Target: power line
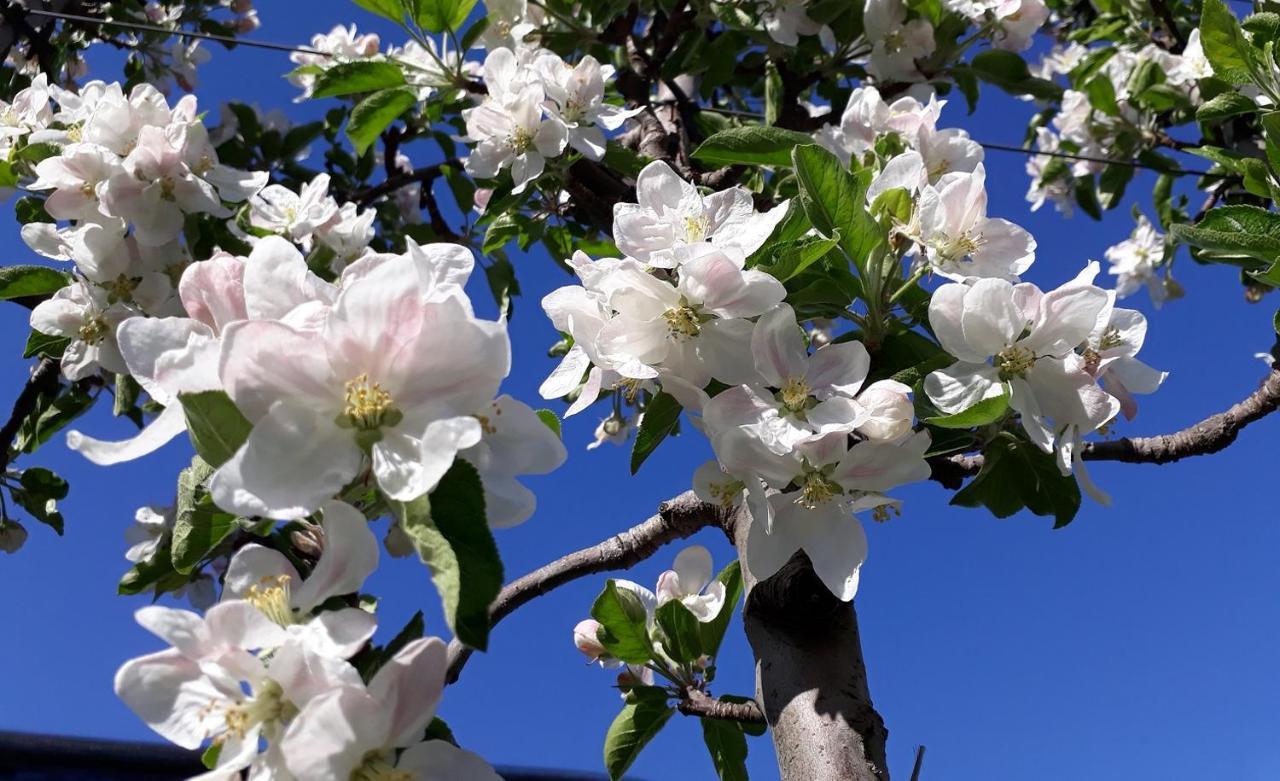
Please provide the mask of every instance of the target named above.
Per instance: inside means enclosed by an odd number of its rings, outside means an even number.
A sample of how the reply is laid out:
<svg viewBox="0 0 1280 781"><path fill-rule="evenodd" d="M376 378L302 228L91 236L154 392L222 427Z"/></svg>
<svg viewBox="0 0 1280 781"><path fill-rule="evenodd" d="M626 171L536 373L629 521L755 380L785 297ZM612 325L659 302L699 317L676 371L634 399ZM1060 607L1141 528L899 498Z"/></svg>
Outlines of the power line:
<svg viewBox="0 0 1280 781"><path fill-rule="evenodd" d="M977 143L985 149L1018 153L1034 156L1046 156L1112 165L1118 165L1141 169L1146 169L1174 175L1220 176L1206 171L1148 164L1137 160L1124 160L1104 158L1065 152L1053 151L987 142L977 141Z"/></svg>
<svg viewBox="0 0 1280 781"><path fill-rule="evenodd" d="M32 9L24 9L27 14L45 16L70 21L106 26L111 26L140 31L160 33L177 37L192 38L214 41L228 45L242 45L247 47L286 52L293 52L332 57L331 53L307 47L244 39L216 34L165 28L141 23L99 18L78 14Z"/></svg>

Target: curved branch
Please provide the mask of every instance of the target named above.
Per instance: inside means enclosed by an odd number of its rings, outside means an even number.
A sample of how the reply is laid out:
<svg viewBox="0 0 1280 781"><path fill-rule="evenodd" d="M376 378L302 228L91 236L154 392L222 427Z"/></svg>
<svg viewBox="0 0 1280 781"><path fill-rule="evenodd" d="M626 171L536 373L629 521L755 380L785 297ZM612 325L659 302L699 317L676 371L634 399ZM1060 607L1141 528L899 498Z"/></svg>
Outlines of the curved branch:
<svg viewBox="0 0 1280 781"><path fill-rule="evenodd" d="M681 700L677 705L677 710L685 715L763 725L767 723L765 717L758 704L754 700L741 703L723 701L697 689L687 688L682 694Z"/></svg>
<svg viewBox="0 0 1280 781"><path fill-rule="evenodd" d="M658 513L631 529L616 535L594 546L571 553L512 582L503 588L491 608L491 623L495 625L503 618L524 604L561 586L587 575L630 567L646 559L668 542L687 537L708 526L725 526L728 513L719 506L703 502L690 490L661 504ZM447 682L455 682L472 651L454 639L449 644Z"/></svg>
<svg viewBox="0 0 1280 781"><path fill-rule="evenodd" d="M1148 437L1126 438L1109 441L1084 443L1081 456L1084 460L1163 464L1194 456L1218 453L1234 442L1242 429L1275 411L1280 405L1280 370L1272 370L1258 389L1230 408L1174 433ZM978 473L984 463L982 455L956 455L931 461L934 471L933 478L948 488L957 487L961 478Z"/></svg>
<svg viewBox="0 0 1280 781"><path fill-rule="evenodd" d="M459 158L450 158L436 164L419 168L406 172L401 172L390 175L381 183L356 192L351 195L350 199L364 205L381 196L390 194L404 187L415 183L430 184L443 173L443 169L449 167L461 167L462 163ZM394 148L390 154L394 157Z"/></svg>

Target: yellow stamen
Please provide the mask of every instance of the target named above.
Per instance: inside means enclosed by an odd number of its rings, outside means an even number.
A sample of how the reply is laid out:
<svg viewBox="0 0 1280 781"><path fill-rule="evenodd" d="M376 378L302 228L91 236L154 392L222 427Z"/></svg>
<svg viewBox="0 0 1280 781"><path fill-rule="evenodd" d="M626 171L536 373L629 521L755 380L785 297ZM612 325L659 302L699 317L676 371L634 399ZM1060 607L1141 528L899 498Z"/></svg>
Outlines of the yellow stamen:
<svg viewBox="0 0 1280 781"><path fill-rule="evenodd" d="M998 370L999 377L1003 382L1016 378L1023 378L1036 360L1035 354L1030 350L1024 347L1015 345L1002 351L993 358L993 365Z"/></svg>
<svg viewBox="0 0 1280 781"><path fill-rule="evenodd" d="M285 627L295 623L290 600L290 576L282 574L274 577L265 577L257 584L251 585L244 598L253 605L264 615L275 623Z"/></svg>
<svg viewBox="0 0 1280 781"><path fill-rule="evenodd" d="M808 402L811 390L803 378L789 377L783 384L780 390L780 399L785 407L792 412L797 412L803 410Z"/></svg>
<svg viewBox="0 0 1280 781"><path fill-rule="evenodd" d="M371 383L367 374L362 374L345 384L345 403L343 415L354 428L367 431L376 430L388 421L389 413L393 412L393 400L390 394L376 382Z"/></svg>
<svg viewBox="0 0 1280 781"><path fill-rule="evenodd" d="M676 308L667 310L663 315L672 336L678 339L688 339L700 334L701 324L697 311L686 305Z"/></svg>

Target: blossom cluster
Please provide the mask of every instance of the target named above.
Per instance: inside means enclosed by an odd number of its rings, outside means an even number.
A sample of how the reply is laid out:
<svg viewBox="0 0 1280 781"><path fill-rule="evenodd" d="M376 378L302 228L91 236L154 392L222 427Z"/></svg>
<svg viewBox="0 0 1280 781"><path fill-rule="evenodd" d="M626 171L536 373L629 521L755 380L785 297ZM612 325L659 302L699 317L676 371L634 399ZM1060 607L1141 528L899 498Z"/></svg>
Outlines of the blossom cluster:
<svg viewBox="0 0 1280 781"><path fill-rule="evenodd" d="M330 599L356 593L378 564L378 545L363 514L345 503L330 500L321 507L322 521L309 531L324 543L306 578L281 552L258 544L243 546L229 562L222 600L204 614L152 605L137 611L137 622L173 647L128 661L116 673L115 692L152 730L185 749L208 748L204 756L211 770L197 778L236 779L246 767L253 778L291 778L336 781L415 778L424 781L497 781L499 777L482 759L444 739L426 739L443 691L446 668L445 643L434 637L409 640L365 679L349 660L367 644L377 628L374 615L359 607L323 608Z"/></svg>

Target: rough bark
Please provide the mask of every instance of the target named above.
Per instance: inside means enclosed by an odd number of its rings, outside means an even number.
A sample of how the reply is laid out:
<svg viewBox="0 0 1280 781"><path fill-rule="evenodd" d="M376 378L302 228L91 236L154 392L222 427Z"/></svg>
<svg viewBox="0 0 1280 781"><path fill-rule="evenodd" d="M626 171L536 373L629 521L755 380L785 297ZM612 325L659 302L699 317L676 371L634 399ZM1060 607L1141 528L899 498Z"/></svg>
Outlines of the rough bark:
<svg viewBox="0 0 1280 781"><path fill-rule="evenodd" d="M887 781L886 745L887 729L871 701L854 604L838 601L818 579L806 555L798 552L776 575L758 582L748 569L746 558L747 513L742 512L730 532L737 550L748 590L743 616L745 630L756 661L756 700L762 705L776 750L781 781Z"/></svg>

